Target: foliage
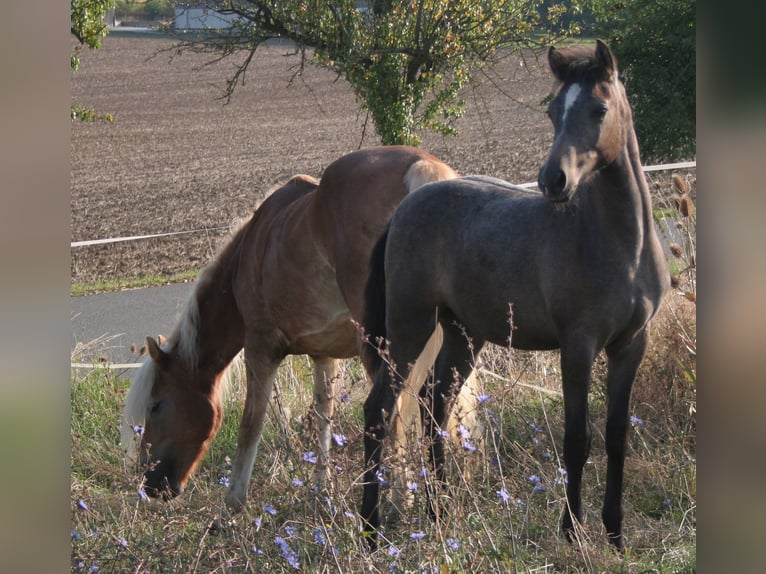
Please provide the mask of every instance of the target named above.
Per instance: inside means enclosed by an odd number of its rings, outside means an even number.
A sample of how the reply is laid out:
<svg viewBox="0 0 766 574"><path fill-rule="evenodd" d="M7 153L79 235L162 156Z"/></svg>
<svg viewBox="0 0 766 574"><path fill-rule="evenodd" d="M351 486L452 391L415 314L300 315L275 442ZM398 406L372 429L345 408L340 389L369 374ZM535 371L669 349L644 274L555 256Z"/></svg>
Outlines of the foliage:
<svg viewBox="0 0 766 574"><path fill-rule="evenodd" d="M170 0L149 0L144 2L140 2L121 0L117 0L115 13L118 19L123 20L129 19L136 20L157 20L165 18L173 18L176 3Z"/></svg>
<svg viewBox="0 0 766 574"><path fill-rule="evenodd" d="M109 113L100 113L90 108L86 108L75 104L70 104L70 115L72 120L78 119L82 121L89 122L101 121L110 122L114 122L114 116Z"/></svg>
<svg viewBox="0 0 766 574"><path fill-rule="evenodd" d="M103 38L108 32L105 19L107 14L115 5L115 0L71 0L71 9L70 28L71 34L79 40L80 45L74 48L70 58L71 71L76 71L80 65L79 54L82 46L85 45L92 49L99 49Z"/></svg>
<svg viewBox="0 0 766 574"><path fill-rule="evenodd" d="M383 144L419 144L418 130L427 129L446 134L455 134L453 120L463 114L464 104L459 95L460 90L481 67L491 61L501 48L517 49L522 46L540 46L551 41L543 30L553 27L562 15L560 10L552 9L541 16L541 0L411 0L400 2L373 0L363 9L356 0L334 0L328 3L312 0L242 1L216 2L225 6L222 11L239 16L232 30L208 30L205 34L185 39L173 49L216 53L222 58L243 53L245 57L228 80L225 97L229 98L242 80L258 46L272 38L289 39L296 43L303 56L303 63L310 62L332 70L349 82L362 108L368 112Z"/></svg>
<svg viewBox="0 0 766 574"><path fill-rule="evenodd" d="M696 155L696 0L635 0L628 2L616 2L612 0L582 0L593 12L597 20L592 32L610 43L620 62L620 67L634 111L636 128L643 159L651 161L686 159Z"/></svg>

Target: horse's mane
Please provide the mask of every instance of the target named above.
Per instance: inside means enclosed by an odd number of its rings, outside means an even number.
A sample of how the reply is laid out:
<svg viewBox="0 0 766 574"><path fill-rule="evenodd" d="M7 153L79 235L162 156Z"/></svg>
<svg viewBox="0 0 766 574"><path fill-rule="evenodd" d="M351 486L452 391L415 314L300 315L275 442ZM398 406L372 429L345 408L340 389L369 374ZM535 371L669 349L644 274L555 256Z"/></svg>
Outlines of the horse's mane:
<svg viewBox="0 0 766 574"><path fill-rule="evenodd" d="M145 414L151 392L156 376L156 368L154 362L151 358L147 358L136 374L126 396L120 431L121 443L126 452L126 463L137 461L137 444L140 434L134 427L143 427L145 420Z"/></svg>
<svg viewBox="0 0 766 574"><path fill-rule="evenodd" d="M588 83L603 81L608 79L609 71L607 71L597 57L595 49L591 46L583 45L575 45L556 50L558 51L561 63L566 62L566 66L561 65L557 66L557 76L562 84L579 83L579 82Z"/></svg>

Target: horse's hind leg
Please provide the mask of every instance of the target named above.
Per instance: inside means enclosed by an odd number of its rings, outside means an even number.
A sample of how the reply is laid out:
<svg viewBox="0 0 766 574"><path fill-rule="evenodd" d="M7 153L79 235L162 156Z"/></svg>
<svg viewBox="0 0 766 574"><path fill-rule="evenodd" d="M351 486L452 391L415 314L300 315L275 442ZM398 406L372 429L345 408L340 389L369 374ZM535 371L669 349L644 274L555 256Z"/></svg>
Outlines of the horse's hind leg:
<svg viewBox="0 0 766 574"><path fill-rule="evenodd" d="M267 408L273 387L274 377L281 360L269 358L273 356L254 345L245 345L245 359L247 378L247 390L245 404L239 429L236 453L230 480L230 486L226 496L226 504L233 511L243 510L246 504L249 484L264 423Z"/></svg>
<svg viewBox="0 0 766 574"><path fill-rule="evenodd" d="M402 390L403 380L407 376L410 365L414 363L426 344L433 330L434 322L429 312L418 316L414 313L405 314L406 321L395 321L389 323L390 342L387 355L377 373L372 388L364 405L365 423L364 432L365 460L364 485L361 513L364 532L371 547L376 547L376 534L380 524L379 500L380 496L381 466L382 450L396 401Z"/></svg>
<svg viewBox="0 0 766 574"><path fill-rule="evenodd" d="M436 486L440 491L445 484L445 449L446 423L455 399L465 381L472 373L476 356L484 345L483 341L471 340L461 326L450 320L444 320L442 324L444 335L444 341L434 369L434 384L424 386L421 390L421 415L424 425L424 431L429 440L429 458L436 477ZM434 499L429 497L429 507L432 517L438 518L438 505Z"/></svg>
<svg viewBox="0 0 766 574"><path fill-rule="evenodd" d="M338 360L326 357L314 357L314 400L316 411L318 431L318 459L316 479L316 486L322 488L326 485L329 475L330 461L331 457L332 425L335 402L335 384L338 374Z"/></svg>
<svg viewBox="0 0 766 574"><path fill-rule="evenodd" d="M608 457L606 487L602 517L610 542L619 549L623 549L622 524L623 515L622 506L623 476L627 437L629 425L629 404L632 385L639 365L644 355L646 344L646 335L643 330L629 345L617 351L611 348L607 349L608 364L607 381L607 417L605 437L605 444Z"/></svg>

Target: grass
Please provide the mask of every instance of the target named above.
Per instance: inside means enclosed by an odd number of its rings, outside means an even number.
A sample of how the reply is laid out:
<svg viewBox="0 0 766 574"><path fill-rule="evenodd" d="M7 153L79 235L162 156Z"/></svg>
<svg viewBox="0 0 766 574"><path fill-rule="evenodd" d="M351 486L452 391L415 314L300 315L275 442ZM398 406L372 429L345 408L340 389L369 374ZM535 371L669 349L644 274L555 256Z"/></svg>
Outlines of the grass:
<svg viewBox="0 0 766 574"><path fill-rule="evenodd" d="M201 269L197 268L191 270L171 275L148 275L134 278L98 281L93 283L84 284L80 283L71 285L70 296L78 296L129 289L164 285L175 283L193 281L197 278Z"/></svg>
<svg viewBox="0 0 766 574"><path fill-rule="evenodd" d="M650 345L636 380L631 405L632 425L625 471L624 526L628 549L620 556L609 548L600 520L606 465L604 446L604 360L600 357L594 368L590 398L593 446L585 471L583 497L586 519L578 543L570 545L560 536L559 525L564 503L564 477L561 459L563 413L557 352L521 353L491 346L483 354L478 380L489 399L478 405L481 430L474 430L475 453L453 446L448 471L450 487L439 500L445 505L441 523L430 521L422 493L431 486L428 474L414 479L412 506L383 526L381 549L371 554L359 535L358 510L360 504L363 445L361 408L367 389L359 364L349 360L343 370L345 400L339 401L333 430L348 437L347 445L334 451L336 470L325 491L312 490L313 465L302 456L316 444L311 407L310 364L306 357L293 357L280 367L275 395L251 483L249 507L244 513L231 516L223 505L224 485L234 453L242 399L241 377L235 378L224 424L209 453L182 496L169 502L141 500L138 476L122 467L117 423L129 380L104 366L73 372L71 391L72 472L71 476L72 572L446 572L602 573L606 572L682 574L696 572L696 270L695 256L696 219L678 211L672 223L683 233L672 236L690 239L674 246L678 282L651 327ZM661 207L674 210L679 188L662 182L655 185ZM411 443L405 463L413 470L425 468L421 443ZM391 488L384 489L384 515L389 515Z"/></svg>

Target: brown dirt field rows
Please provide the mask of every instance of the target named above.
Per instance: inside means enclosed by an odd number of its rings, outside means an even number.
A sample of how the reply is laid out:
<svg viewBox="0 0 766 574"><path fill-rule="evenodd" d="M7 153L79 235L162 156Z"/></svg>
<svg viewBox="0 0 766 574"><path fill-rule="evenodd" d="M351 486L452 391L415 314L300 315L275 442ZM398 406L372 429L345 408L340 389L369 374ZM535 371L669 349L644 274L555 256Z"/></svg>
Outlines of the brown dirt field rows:
<svg viewBox="0 0 766 574"><path fill-rule="evenodd" d="M348 152L380 143L346 83L326 70L310 67L291 84L299 59L288 46L270 45L258 51L245 82L227 106L218 98L233 64L225 61L204 67L211 57L189 54L170 60L168 53L152 56L174 44L168 37L111 36L106 37L101 50L84 52L80 69L72 77L72 102L115 116L115 122L72 122L71 213L72 241L172 232L229 226L235 218L249 215L265 193L294 174L304 172L318 177L329 163ZM553 85L542 58L529 57L508 57L465 92L469 111L458 123L461 133L456 139L425 133L422 146L464 173L483 173L518 183L535 179L549 145L552 132L541 102ZM75 283L173 273L204 265L214 255L223 232L219 231L71 249L71 281Z"/></svg>

